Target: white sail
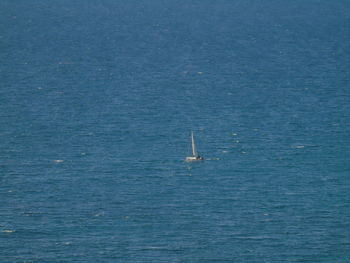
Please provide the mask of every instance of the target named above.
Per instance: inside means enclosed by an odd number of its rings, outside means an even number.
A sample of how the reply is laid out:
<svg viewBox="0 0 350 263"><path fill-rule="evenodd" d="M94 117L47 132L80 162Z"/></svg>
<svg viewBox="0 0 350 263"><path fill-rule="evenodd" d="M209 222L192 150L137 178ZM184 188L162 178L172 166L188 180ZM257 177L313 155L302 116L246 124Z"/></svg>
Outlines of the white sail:
<svg viewBox="0 0 350 263"><path fill-rule="evenodd" d="M192 152L194 157L197 157L198 155L196 150L196 146L195 145L193 131L192 134Z"/></svg>

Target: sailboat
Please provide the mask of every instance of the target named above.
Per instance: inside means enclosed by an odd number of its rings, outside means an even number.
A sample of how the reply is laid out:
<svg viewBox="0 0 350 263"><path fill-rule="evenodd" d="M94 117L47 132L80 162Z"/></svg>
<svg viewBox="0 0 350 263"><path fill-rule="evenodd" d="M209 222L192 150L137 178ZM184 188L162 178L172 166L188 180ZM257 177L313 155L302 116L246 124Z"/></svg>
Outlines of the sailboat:
<svg viewBox="0 0 350 263"><path fill-rule="evenodd" d="M191 135L192 145L192 156L186 157L186 161L188 162L204 160L205 159L197 154L199 153L197 153L194 139L194 135L192 131Z"/></svg>

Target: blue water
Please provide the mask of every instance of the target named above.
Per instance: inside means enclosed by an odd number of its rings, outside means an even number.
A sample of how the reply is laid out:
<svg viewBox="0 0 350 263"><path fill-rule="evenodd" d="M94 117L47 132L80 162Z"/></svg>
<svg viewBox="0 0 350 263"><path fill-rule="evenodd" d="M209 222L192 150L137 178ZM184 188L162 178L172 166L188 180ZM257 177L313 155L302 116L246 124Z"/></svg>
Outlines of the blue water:
<svg viewBox="0 0 350 263"><path fill-rule="evenodd" d="M64 0L43 1L1 0L0 8L0 262L260 262L350 262L350 2L345 0L330 1L234 0L120 1ZM190 153L190 132L194 130L199 153L207 159L203 162L188 164L183 161Z"/></svg>

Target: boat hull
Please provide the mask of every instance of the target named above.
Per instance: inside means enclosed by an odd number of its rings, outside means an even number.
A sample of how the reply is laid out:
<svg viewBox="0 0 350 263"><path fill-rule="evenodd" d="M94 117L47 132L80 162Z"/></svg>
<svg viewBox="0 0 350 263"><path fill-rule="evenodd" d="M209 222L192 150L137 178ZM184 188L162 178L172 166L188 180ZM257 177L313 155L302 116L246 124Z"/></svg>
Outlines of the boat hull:
<svg viewBox="0 0 350 263"><path fill-rule="evenodd" d="M199 156L198 157L192 156L190 157L186 157L186 162L200 161L205 159L204 158Z"/></svg>

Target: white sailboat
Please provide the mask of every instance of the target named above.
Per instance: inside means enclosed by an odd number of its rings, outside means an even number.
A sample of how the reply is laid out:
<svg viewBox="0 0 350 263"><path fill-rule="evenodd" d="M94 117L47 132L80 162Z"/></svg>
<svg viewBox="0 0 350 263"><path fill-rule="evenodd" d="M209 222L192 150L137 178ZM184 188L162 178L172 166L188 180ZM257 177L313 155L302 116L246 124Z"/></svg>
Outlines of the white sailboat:
<svg viewBox="0 0 350 263"><path fill-rule="evenodd" d="M186 161L189 162L195 161L204 160L204 158L198 155L196 148L194 139L194 135L192 131L191 135L192 145L192 156L186 157Z"/></svg>

